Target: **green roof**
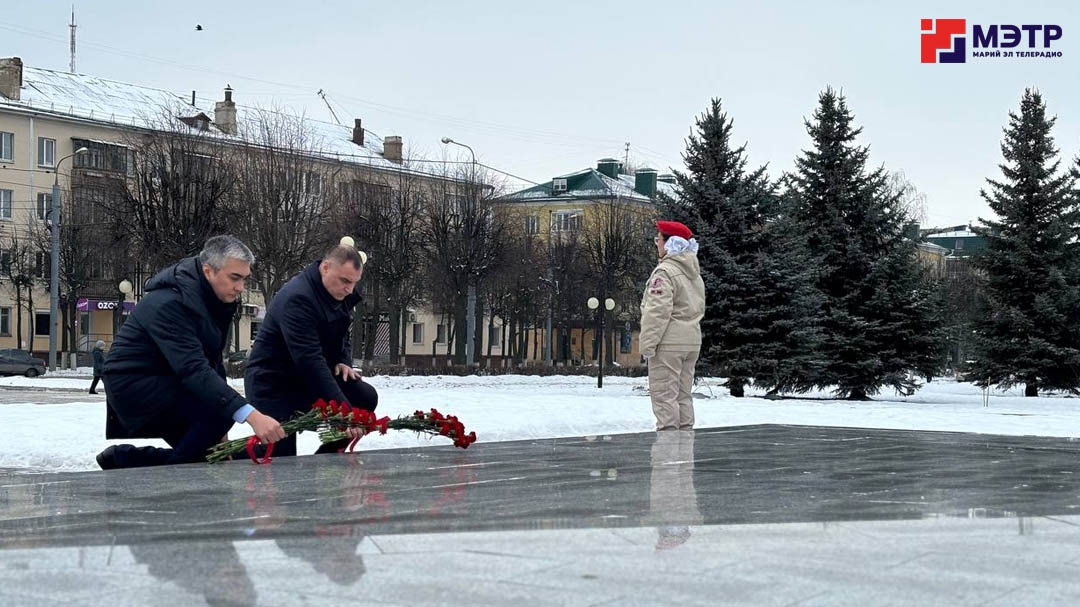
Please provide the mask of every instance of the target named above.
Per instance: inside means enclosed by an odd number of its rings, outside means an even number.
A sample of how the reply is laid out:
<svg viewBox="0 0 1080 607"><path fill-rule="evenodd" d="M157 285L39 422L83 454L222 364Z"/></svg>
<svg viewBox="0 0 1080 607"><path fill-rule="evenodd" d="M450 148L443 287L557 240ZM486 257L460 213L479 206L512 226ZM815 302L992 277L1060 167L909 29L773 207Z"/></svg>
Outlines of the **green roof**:
<svg viewBox="0 0 1080 607"><path fill-rule="evenodd" d="M500 200L512 202L552 202L576 200L617 199L630 199L642 202L651 202L650 198L636 191L632 187L620 180L610 178L594 169L591 168L556 178L550 181L503 196ZM566 191L554 193L553 184L556 179L566 179Z"/></svg>

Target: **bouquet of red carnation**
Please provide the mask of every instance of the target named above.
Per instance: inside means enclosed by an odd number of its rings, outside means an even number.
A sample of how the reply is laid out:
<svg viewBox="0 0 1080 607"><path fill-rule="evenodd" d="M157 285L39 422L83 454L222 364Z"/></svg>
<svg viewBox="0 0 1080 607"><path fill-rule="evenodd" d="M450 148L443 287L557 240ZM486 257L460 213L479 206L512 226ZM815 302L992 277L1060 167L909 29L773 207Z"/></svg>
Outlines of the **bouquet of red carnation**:
<svg viewBox="0 0 1080 607"><path fill-rule="evenodd" d="M348 437L347 430L351 428L361 429L362 434L374 433L385 434L388 429L412 430L418 433L449 437L457 447L466 448L477 440L475 432L465 433L464 425L453 415L445 416L433 408L428 412L418 410L411 415L399 417L392 420L388 417L377 418L373 413L341 403L319 399L308 412L280 424L287 435L304 430L319 432L321 442L326 443L340 441ZM267 445L265 459L261 461L255 456L254 449L260 442L256 436L224 441L208 450L207 461L214 464L246 450L252 460L261 463L270 461L273 444ZM347 447L351 451L359 439L355 437Z"/></svg>

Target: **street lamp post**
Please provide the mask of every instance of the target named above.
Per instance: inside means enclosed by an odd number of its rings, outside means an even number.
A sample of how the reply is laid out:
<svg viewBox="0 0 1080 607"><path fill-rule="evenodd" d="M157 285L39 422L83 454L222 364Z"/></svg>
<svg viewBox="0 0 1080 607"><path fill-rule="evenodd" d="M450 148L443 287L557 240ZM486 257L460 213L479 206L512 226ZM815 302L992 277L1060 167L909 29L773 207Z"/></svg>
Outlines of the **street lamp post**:
<svg viewBox="0 0 1080 607"><path fill-rule="evenodd" d="M59 279L60 235L60 190L58 179L60 165L63 161L73 157L78 154L88 151L87 147L81 147L71 154L60 159L54 167L54 181L50 203L49 216L51 223L50 287L49 355L49 371L55 371L57 367L57 325L59 314Z"/></svg>
<svg viewBox="0 0 1080 607"><path fill-rule="evenodd" d="M587 301L588 309L597 310L599 320L598 321L599 327L597 335L598 351L598 382L597 387L602 389L603 385L604 343L604 337L603 333L604 325L604 310L598 310L600 306L600 300L594 297L590 297ZM604 299L604 309L611 312L615 307L615 301L611 298Z"/></svg>
<svg viewBox="0 0 1080 607"><path fill-rule="evenodd" d="M128 295L133 294L133 285L129 279L122 279L118 285L118 289L121 295L117 303L115 315L113 340L115 341L116 335L123 322L124 304L127 300Z"/></svg>
<svg viewBox="0 0 1080 607"><path fill-rule="evenodd" d="M467 274L467 284L466 353L466 362L468 366L476 365L475 356L475 328L476 294L475 278ZM475 181L477 166L475 153L471 147L447 137L442 137L440 141L444 144L458 145L469 150L472 158L472 170L470 179Z"/></svg>

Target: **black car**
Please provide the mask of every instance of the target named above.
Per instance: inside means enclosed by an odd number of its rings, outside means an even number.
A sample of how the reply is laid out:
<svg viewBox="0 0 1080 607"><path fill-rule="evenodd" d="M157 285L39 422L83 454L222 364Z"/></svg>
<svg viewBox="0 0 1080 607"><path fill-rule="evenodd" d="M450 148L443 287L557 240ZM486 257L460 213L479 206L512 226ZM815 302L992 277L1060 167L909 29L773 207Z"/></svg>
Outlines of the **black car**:
<svg viewBox="0 0 1080 607"><path fill-rule="evenodd" d="M36 377L45 374L45 361L33 357L30 353L16 349L0 349L0 375L24 375L27 377Z"/></svg>

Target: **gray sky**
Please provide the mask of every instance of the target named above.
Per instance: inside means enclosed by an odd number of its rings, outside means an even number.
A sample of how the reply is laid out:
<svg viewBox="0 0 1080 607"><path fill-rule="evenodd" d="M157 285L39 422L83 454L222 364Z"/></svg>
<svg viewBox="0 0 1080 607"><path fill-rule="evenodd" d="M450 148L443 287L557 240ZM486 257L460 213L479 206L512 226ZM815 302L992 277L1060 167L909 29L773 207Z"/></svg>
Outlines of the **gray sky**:
<svg viewBox="0 0 1080 607"><path fill-rule="evenodd" d="M217 99L228 81L239 104L288 106L329 122L332 118L315 91L324 88L343 123L359 116L376 135L402 135L411 152L439 158L444 152L438 139L445 135L471 145L481 161L536 182L592 165L603 156L624 157L624 142L631 142L630 161L664 171L680 165L686 134L711 97L721 97L753 164L768 163L773 178L792 168L794 156L810 145L803 124L826 84L844 90L874 162L904 173L927 196L929 224L960 225L990 212L978 193L986 178L999 176L1001 130L1026 86L1038 86L1058 120L1053 136L1069 163L1080 153L1080 4L1072 0L1037 2L919 2L768 1L750 2L441 1L383 2L333 0L234 2L192 0L182 3L99 1L75 3L78 31L77 72ZM1059 59L969 59L965 65L920 65L920 18L966 18L971 24L1055 24L1063 27ZM5 0L0 22L3 56L19 56L30 66L67 70L70 2Z"/></svg>

